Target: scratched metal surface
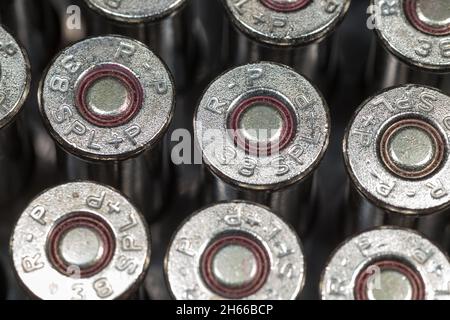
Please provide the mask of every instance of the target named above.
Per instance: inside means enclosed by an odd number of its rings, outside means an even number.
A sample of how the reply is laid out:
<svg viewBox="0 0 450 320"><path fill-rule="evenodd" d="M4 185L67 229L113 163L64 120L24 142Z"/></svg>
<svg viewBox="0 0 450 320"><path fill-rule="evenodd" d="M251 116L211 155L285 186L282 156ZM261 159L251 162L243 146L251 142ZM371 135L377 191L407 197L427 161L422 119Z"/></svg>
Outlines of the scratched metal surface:
<svg viewBox="0 0 450 320"><path fill-rule="evenodd" d="M337 229L340 221L346 183L346 179L341 152L341 144L345 127L353 110L364 100L362 81L372 35L366 27L366 14L367 0L353 0L348 16L338 30L342 45L341 58L342 65L338 80L336 93L329 101L332 123L331 143L327 153L319 168L319 173L321 204L318 218L310 237L303 240L305 247L305 256L307 268L306 285L301 298L306 299L317 299L319 278L326 260L335 246L344 239ZM171 201L171 207L165 212L160 220L151 226L151 230L153 242L151 266L144 285L152 299L169 299L162 269L163 258L170 237L178 224L189 214L198 208L199 204L189 199L195 197L197 185L191 183L200 173L198 166L182 166L174 169L180 174L177 189L171 194L177 196L176 201ZM0 299L21 299L26 298L14 276L8 254L8 243L13 224L28 202L39 192L47 187L55 185L57 181L51 169L53 162L39 162L37 166L36 175L30 182L31 188L19 199L14 199L13 206L2 208L0 228ZM25 112L31 114L36 106L36 90L35 85ZM179 112L175 117L171 130L184 125ZM45 144L45 139L40 152L44 154L53 152L51 146ZM35 79L40 79L40 74L34 74ZM177 110L182 110L184 105L179 105ZM197 97L192 97L190 101L195 101Z"/></svg>

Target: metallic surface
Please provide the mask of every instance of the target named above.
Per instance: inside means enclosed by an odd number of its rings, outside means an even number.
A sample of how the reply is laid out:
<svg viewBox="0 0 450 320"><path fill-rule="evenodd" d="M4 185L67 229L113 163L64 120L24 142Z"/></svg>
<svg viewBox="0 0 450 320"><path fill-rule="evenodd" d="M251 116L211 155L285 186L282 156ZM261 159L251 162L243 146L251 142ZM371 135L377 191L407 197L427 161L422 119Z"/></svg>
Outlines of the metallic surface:
<svg viewBox="0 0 450 320"><path fill-rule="evenodd" d="M237 198L258 201L270 206L275 212L285 215L290 211L291 215L298 216L298 207L289 207L289 198L296 200L308 198L310 194L312 179L310 175L316 168L324 154L328 144L329 134L329 120L328 109L322 96L307 80L288 67L273 63L262 63L245 65L228 71L214 81L206 91L199 104L195 114L194 125L195 137L202 153L205 165L213 175L212 184L206 189L211 193L210 198L217 200L228 200ZM276 99L288 110L288 117L293 125L288 143L282 146L279 141L266 150L256 141L256 152L249 152L234 141L235 129L231 128L229 121L243 101L251 98L264 99ZM262 128L261 123L254 128L266 133L269 128ZM299 188L303 190L304 198L299 196ZM250 198L241 194L248 193ZM303 186L297 183L306 182ZM241 126L237 131L243 131Z"/></svg>
<svg viewBox="0 0 450 320"><path fill-rule="evenodd" d="M389 128L385 129L379 145L380 151L380 156L385 166L389 168L394 173L401 177L408 179L419 179L430 175L443 163L445 152L444 141L440 133L431 125L424 121L415 119L405 119L394 122Z"/></svg>
<svg viewBox="0 0 450 320"><path fill-rule="evenodd" d="M146 273L149 264L150 254L150 237L143 217L129 201L113 189L95 183L85 182L77 182L57 186L44 192L35 198L23 212L16 225L10 243L10 251L16 273L23 286L31 296L40 299L56 299L60 300L79 299L93 300L127 298L137 289ZM55 227L62 222L80 212L93 217L104 222L111 231L114 242L114 250L111 262L95 273L86 277L79 273L83 270L79 265L70 265L66 273L62 273L54 266L49 258L49 250L53 246L51 234ZM67 246L65 250L72 248Z"/></svg>
<svg viewBox="0 0 450 320"><path fill-rule="evenodd" d="M304 7L290 12L279 12L267 6L263 1L255 0L247 1L223 0L225 6L233 23L242 31L256 40L266 43L281 46L305 45L318 40L328 35L342 19L348 9L350 2L349 0L326 1L312 1Z"/></svg>
<svg viewBox="0 0 450 320"><path fill-rule="evenodd" d="M192 60L195 66L191 68L191 74L199 84L200 90L203 90L206 85L220 72L228 65L226 59L226 52L224 48L226 45L224 27L226 23L226 15L220 0L212 0L208 1L200 0L188 0L186 9L188 12L190 24L187 30L191 30L191 36L195 37L187 42L191 43ZM197 102L199 93L195 95L195 100L194 105ZM192 46L193 42L196 46Z"/></svg>
<svg viewBox="0 0 450 320"><path fill-rule="evenodd" d="M350 228L349 232L361 231L368 228L384 224L393 224L420 230L435 240L441 241L448 219L444 212L450 205L447 182L449 171L447 141L448 133L447 116L450 98L442 93L431 88L414 85L406 85L384 91L364 102L354 115L347 129L343 145L344 159L351 181L349 196ZM385 161L386 155L382 156L386 132L394 125L403 126L409 123L424 123L435 131L442 141L431 147L442 150L443 155L438 157L439 163L433 166L431 171L416 171L406 167L397 172ZM417 139L408 139L403 142L407 151L417 155L422 149Z"/></svg>
<svg viewBox="0 0 450 320"><path fill-rule="evenodd" d="M34 164L35 156L28 129L24 124L23 118L15 118L13 123L0 129L0 173L1 177L0 182L0 206L7 206L11 204L11 199L15 199L24 192L29 190L29 182L34 172Z"/></svg>
<svg viewBox="0 0 450 320"><path fill-rule="evenodd" d="M194 82L208 81L212 74L219 71L224 59L216 56L222 42L222 21L223 15L216 0L193 0L187 1L183 0L145 1L110 1L86 0L86 4L95 11L85 11L88 16L87 32L91 35L119 34L137 39L146 44L165 61L175 77L178 90L188 94L190 90L200 90L189 85Z"/></svg>
<svg viewBox="0 0 450 320"><path fill-rule="evenodd" d="M0 4L0 22L18 39L28 52L33 52L30 57L33 67L33 72L39 72L43 70L58 46L60 37L58 27L58 18L54 7L50 3L50 1L20 0L3 0Z"/></svg>
<svg viewBox="0 0 450 320"><path fill-rule="evenodd" d="M344 17L350 5L350 0L328 1L312 1L300 9L289 12L280 12L272 9L262 1L255 0L247 1L224 0L223 3L229 14L228 50L229 60L234 66L250 62L267 61L273 61L291 66L317 84L325 94L329 95L332 91L338 63L338 54L336 48L335 30Z"/></svg>
<svg viewBox="0 0 450 320"><path fill-rule="evenodd" d="M182 224L174 236L166 256L165 265L166 276L171 293L175 299L224 299L225 297L218 295L209 288L202 279L204 275L201 274L201 261L206 247L216 238L225 235L244 235L256 239L268 253L271 266L267 279L258 291L243 298L248 299L295 299L301 291L304 283L304 271L305 267L303 258L302 247L296 233L277 216L264 207L255 204L244 202L230 202L216 204L195 213Z"/></svg>
<svg viewBox="0 0 450 320"><path fill-rule="evenodd" d="M346 236L350 236L356 232L360 232L378 226L388 225L399 226L419 231L424 234L429 238L439 244L445 244L447 238L450 234L447 227L449 222L448 215L448 210L445 210L428 214L406 214L387 210L375 205L373 201L369 200L355 188L352 184L348 189L346 203L340 215L340 223L342 227L341 239Z"/></svg>
<svg viewBox="0 0 450 320"><path fill-rule="evenodd" d="M428 1L424 0L409 0L405 5L412 8L409 18L411 23L422 32L431 34L432 35L450 35L450 7L445 0ZM407 7L407 12L409 11Z"/></svg>
<svg viewBox="0 0 450 320"><path fill-rule="evenodd" d="M411 267L407 264L394 258L385 257L366 266L358 275L355 281L355 300L425 300L425 285L419 274Z"/></svg>
<svg viewBox="0 0 450 320"><path fill-rule="evenodd" d="M403 1L398 0L392 2L389 6L385 1L383 6L381 0L373 0L373 4L382 9L376 11L377 26L376 31L377 35L388 50L402 60L407 62L412 65L430 70L443 71L449 71L450 65L450 56L448 50L448 38L427 35L417 29L405 19Z"/></svg>
<svg viewBox="0 0 450 320"><path fill-rule="evenodd" d="M192 36L188 31L189 16L184 7L185 1L181 0L157 1L109 1L85 0L89 8L83 11L88 16L87 23L87 33L92 36L102 36L110 34L118 34L136 39L146 44L167 63L177 82L177 90L184 89L189 81L188 77L189 69L194 61L189 61L189 40Z"/></svg>
<svg viewBox="0 0 450 320"><path fill-rule="evenodd" d="M0 127L6 127L15 118L21 109L26 99L30 89L31 75L30 65L27 54L12 36L4 29L0 27L0 41L2 44L0 52L1 74L1 84L0 101L1 105Z"/></svg>
<svg viewBox="0 0 450 320"><path fill-rule="evenodd" d="M97 263L105 249L98 234L89 228L81 227L67 231L62 238L58 248L65 263L69 265L77 265L81 267L91 266Z"/></svg>
<svg viewBox="0 0 450 320"><path fill-rule="evenodd" d="M22 190L30 177L33 164L34 155L30 140L29 132L23 120L19 114L22 110L30 89L31 81L31 74L30 65L27 54L24 50L9 33L0 26L0 41L1 45L0 52L0 156L1 177L0 188L2 191L0 197L0 203L4 203L16 196L18 192Z"/></svg>
<svg viewBox="0 0 450 320"><path fill-rule="evenodd" d="M200 273L207 288L220 297L231 299L242 299L253 295L259 291L266 284L270 271L270 258L268 253L263 244L257 239L249 234L236 232L225 232L212 239L203 252L200 261Z"/></svg>
<svg viewBox="0 0 450 320"><path fill-rule="evenodd" d="M339 220L337 213L340 203L343 199L344 187L346 179L342 156L342 136L350 115L350 111L359 104L363 92L359 87L362 83L359 78L365 65L365 59L368 55L368 42L371 38L370 30L366 26L366 11L368 0L364 1L353 1L348 16L339 28L340 44L344 54L341 57L345 63L345 72L340 73L336 83L339 88L333 100L329 101L333 107L330 111L333 122L332 126L333 132L331 136L330 147L323 161L317 177L319 181L322 207L317 214L319 222L313 229L311 239L306 239L304 252L308 264L305 287L301 298L316 299L318 295L318 274L325 263L325 258L335 246L336 225ZM56 175L47 171L54 167L47 164L38 164L36 171L37 175L28 182L32 189L9 202L12 206L3 209L7 214L1 215L0 234L0 260L7 278L7 299L16 299L25 297L17 294L18 284L13 275L11 266L7 258L7 239L12 231L9 221L13 222L15 215L23 209L24 203L29 203L29 197L44 189L42 185L55 185L55 181L50 183L48 179L54 179ZM195 190L199 190L192 186L192 178L196 176L190 169L193 165L184 165L178 170L185 174L180 177L180 187L171 187L171 193L176 195L176 201L170 201L169 206L164 214L165 224L160 224L160 219L152 228L152 236L156 235L158 242L154 247L162 252L167 246L166 241L160 241L161 236L169 235L179 222L178 218L194 212L197 208L192 202L190 195L198 196ZM147 288L153 299L169 298L165 284L161 264L162 258L158 261L154 259L157 255L152 249L152 271L146 280ZM224 47L219 47L223 49L208 55L212 59L227 51ZM194 102L177 106L178 110L186 110L184 106L195 106ZM56 4L63 3L73 3L75 1L55 0ZM46 153L46 149L39 146L39 153ZM213 2L200 0L203 4ZM62 8L65 16L65 4ZM30 2L41 2L35 0Z"/></svg>
<svg viewBox="0 0 450 320"><path fill-rule="evenodd" d="M153 214L157 207L161 205L164 186L169 175L168 161L160 151L164 148L163 137L170 123L174 107L174 87L172 79L164 64L146 46L135 40L117 36L108 36L88 39L78 43L63 51L54 61L41 81L40 92L40 110L48 130L61 147L67 152L67 157L60 153L59 164L63 169L67 179L92 179L110 184L122 190L136 201L138 205L147 214ZM135 113L125 121L105 117L101 124L84 115L81 109L78 87L86 82L86 75L100 67L108 70L112 67L125 70L139 83L135 84L142 88L141 102L137 104ZM147 191L162 189L152 194Z"/></svg>
<svg viewBox="0 0 450 320"><path fill-rule="evenodd" d="M359 295L361 274L365 272L374 277L371 284L362 288L368 293L364 300L450 300L450 294L448 287L450 276L448 272L450 265L448 258L438 247L418 233L411 230L392 227L384 227L371 230L353 237L344 242L332 255L323 273L320 286L322 300L355 300ZM398 282L399 286L392 286L392 279ZM384 262L384 266L379 262Z"/></svg>
<svg viewBox="0 0 450 320"><path fill-rule="evenodd" d="M118 189L131 198L138 207L149 220L155 219L164 209L170 196L167 191L172 181L172 173L169 164L168 154L164 142L149 150L143 153L137 157L119 161L95 162L83 160L62 150L58 150L58 161L57 165L59 172L63 173L63 179L70 181L75 181L81 179L92 179L106 184Z"/></svg>
<svg viewBox="0 0 450 320"><path fill-rule="evenodd" d="M407 85L390 89L368 99L355 113L346 133L343 148L345 160L351 179L357 188L378 206L388 210L400 212L406 215L423 214L435 212L447 208L449 204L450 196L447 192L447 178L450 168L447 155L448 118L448 106L450 102L450 97L431 88L414 85ZM386 168L379 158L378 146L380 137L387 126L401 119L418 119L428 123L437 130L444 140L445 156L443 162L435 172L417 181L399 178ZM410 141L412 149L419 147L414 141Z"/></svg>
<svg viewBox="0 0 450 320"><path fill-rule="evenodd" d="M184 0L165 0L161 1L143 0L110 0L106 1L100 0L85 0L88 5L99 13L111 19L127 23L139 23L156 21L170 15L187 1Z"/></svg>
<svg viewBox="0 0 450 320"><path fill-rule="evenodd" d="M23 46L29 53L29 59L32 67L30 71L32 79L38 79L53 56L57 51L60 44L61 33L59 28L61 21L64 17L59 16L56 8L52 0L44 0L40 1L30 0L5 0L0 2L0 21ZM39 81L31 81L29 99L25 102L24 111L21 115L23 123L23 128L27 128L30 133L31 138L29 143L33 145L35 150L36 161L41 161L50 167L54 164L55 159L54 157L55 153L51 140L45 131L40 119L36 92ZM66 6L63 13L66 13Z"/></svg>
<svg viewBox="0 0 450 320"><path fill-rule="evenodd" d="M450 40L449 35L430 34L424 32L412 23L404 6L407 2L396 0L389 3L381 0L372 0L372 4L375 8L374 17L376 23L375 30L378 42L374 41L371 56L369 60L368 79L368 86L371 92L394 85L409 83L414 83L434 86L450 93ZM419 17L422 6L420 1L417 8ZM448 11L442 10L441 14L445 15Z"/></svg>
<svg viewBox="0 0 450 320"><path fill-rule="evenodd" d="M213 273L220 282L230 287L238 287L246 284L254 279L256 275L257 265L257 261L253 253L248 249L243 246L235 245L229 245L228 247L222 248L217 252L212 265ZM241 268L244 264L247 268Z"/></svg>
<svg viewBox="0 0 450 320"><path fill-rule="evenodd" d="M203 184L207 188L202 193L204 203L211 203L215 201L226 201L232 199L238 199L250 201L263 204L270 207L272 211L281 216L289 223L293 225L302 237L308 237L316 220L316 215L321 204L318 201L319 190L315 175L311 175L303 181L288 187L277 190L256 190L235 186L225 181L206 168L203 173Z"/></svg>

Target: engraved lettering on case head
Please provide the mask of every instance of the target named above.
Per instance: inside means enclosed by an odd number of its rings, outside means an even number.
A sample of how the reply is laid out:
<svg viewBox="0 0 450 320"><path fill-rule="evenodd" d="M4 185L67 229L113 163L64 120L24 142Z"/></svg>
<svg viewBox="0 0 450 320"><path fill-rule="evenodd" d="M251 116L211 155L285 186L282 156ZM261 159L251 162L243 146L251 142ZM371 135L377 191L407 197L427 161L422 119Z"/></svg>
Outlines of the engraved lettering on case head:
<svg viewBox="0 0 450 320"><path fill-rule="evenodd" d="M35 209L34 207L30 213L30 217L34 220L40 224L44 226L47 224L45 220L46 210L43 206L36 206Z"/></svg>

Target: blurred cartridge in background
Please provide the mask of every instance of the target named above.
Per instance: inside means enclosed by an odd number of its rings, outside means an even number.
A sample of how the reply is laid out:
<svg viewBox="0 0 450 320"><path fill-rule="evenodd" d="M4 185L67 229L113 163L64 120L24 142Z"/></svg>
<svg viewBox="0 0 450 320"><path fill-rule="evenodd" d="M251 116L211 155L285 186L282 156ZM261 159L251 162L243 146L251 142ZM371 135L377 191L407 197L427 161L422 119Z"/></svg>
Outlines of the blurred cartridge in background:
<svg viewBox="0 0 450 320"><path fill-rule="evenodd" d="M205 179L204 189L206 202L236 199L250 200L269 206L274 212L281 215L296 226L300 221L303 232L307 229L315 211L314 205L317 194L314 172L322 158L328 145L330 120L326 103L320 93L304 78L289 67L273 63L264 62L237 67L227 72L215 80L206 91L196 110L194 128L196 140L203 156Z"/></svg>
<svg viewBox="0 0 450 320"><path fill-rule="evenodd" d="M301 244L294 230L276 215L263 206L245 202L230 202L216 204L191 215L180 227L174 236L167 252L165 263L165 269L168 285L173 297L179 300L245 299L272 300L295 300L303 289L305 266Z"/></svg>
<svg viewBox="0 0 450 320"><path fill-rule="evenodd" d="M92 9L88 21L88 34L103 35L112 33L129 36L139 40L148 45L167 63L175 78L178 90L183 91L189 86L214 71L214 66L218 66L219 58L212 50L219 50L221 42L222 16L220 5L217 0L164 0L160 1L146 0L133 1L117 0L85 0L86 4Z"/></svg>
<svg viewBox="0 0 450 320"><path fill-rule="evenodd" d="M306 76L321 88L326 95L330 92L337 69L337 60L338 56L335 33L337 27L344 17L350 5L350 0L325 0L321 1L303 0L222 0L229 15L229 33L228 50L230 63L241 64L263 60L274 61L288 65Z"/></svg>
<svg viewBox="0 0 450 320"><path fill-rule="evenodd" d="M371 0L376 38L374 39L368 66L367 81L367 87L371 94L380 89L402 84L413 83L428 85L441 89L450 95L450 8L448 0L395 0L391 1L377 0Z"/></svg>
<svg viewBox="0 0 450 320"><path fill-rule="evenodd" d="M385 224L402 226L420 230L433 239L442 242L445 228L449 221L446 212L450 204L450 164L449 159L450 97L433 89L416 85L407 85L389 89L369 99L356 111L345 135L343 149L346 168L350 177L349 201L346 222L350 233Z"/></svg>
<svg viewBox="0 0 450 320"><path fill-rule="evenodd" d="M0 26L0 144L0 170L1 174L0 185L1 190L0 199L0 205L5 205L7 201L15 198L28 182L32 172L34 160L34 153L28 128L20 113L27 98L30 89L31 75L30 65L27 54L24 50L9 33Z"/></svg>
<svg viewBox="0 0 450 320"><path fill-rule="evenodd" d="M149 219L153 217L167 201L167 188L170 178L170 169L164 134L171 120L174 107L174 86L171 76L163 62L144 45L136 40L117 36L107 36L85 40L66 49L58 55L48 69L41 82L39 97L41 114L50 133L61 147L58 156L59 165L64 179L90 179L108 184L121 190L133 200Z"/></svg>
<svg viewBox="0 0 450 320"><path fill-rule="evenodd" d="M450 278L450 263L446 254L421 234L411 230L392 227L383 227L362 233L347 240L336 250L330 259L323 273L320 285L320 291L322 299L327 300L450 300L449 286Z"/></svg>
<svg viewBox="0 0 450 320"><path fill-rule="evenodd" d="M89 182L78 182L61 185L43 192L28 205L17 222L10 243L10 253L17 276L27 293L34 298L48 300L92 300L133 298L147 270L150 258L150 238L144 218L136 208L123 196L112 188Z"/></svg>

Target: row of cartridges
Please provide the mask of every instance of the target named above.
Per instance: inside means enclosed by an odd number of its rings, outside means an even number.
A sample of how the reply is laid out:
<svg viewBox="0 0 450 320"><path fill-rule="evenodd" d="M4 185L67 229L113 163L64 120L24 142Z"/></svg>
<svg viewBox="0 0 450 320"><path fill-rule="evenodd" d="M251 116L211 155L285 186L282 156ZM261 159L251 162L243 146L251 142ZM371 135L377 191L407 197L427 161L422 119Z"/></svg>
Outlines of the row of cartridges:
<svg viewBox="0 0 450 320"><path fill-rule="evenodd" d="M328 146L334 123L330 114L342 75L346 73L338 27L352 5L348 0L0 0L0 114L0 223L8 229L8 239L0 247L9 249L10 267L0 259L0 298L21 298L21 293L11 293L12 282L19 282L28 296L40 299L159 299L164 286L173 299L298 299L308 280L309 258L303 248L318 222L317 212L330 210L330 204L319 195L326 180L316 178ZM373 29L373 43L363 77L348 94L359 95L363 104L353 107L342 144L347 189L333 229L340 237L325 266L320 266L319 296L323 299L366 300L421 300L450 299L450 128L450 6L448 0L366 0L367 24L361 27ZM20 214L7 214L15 206Z"/></svg>

